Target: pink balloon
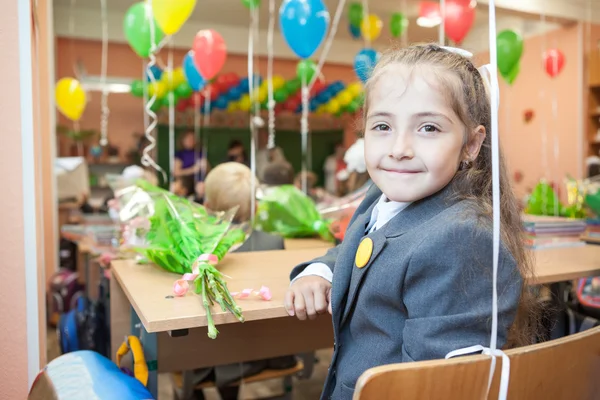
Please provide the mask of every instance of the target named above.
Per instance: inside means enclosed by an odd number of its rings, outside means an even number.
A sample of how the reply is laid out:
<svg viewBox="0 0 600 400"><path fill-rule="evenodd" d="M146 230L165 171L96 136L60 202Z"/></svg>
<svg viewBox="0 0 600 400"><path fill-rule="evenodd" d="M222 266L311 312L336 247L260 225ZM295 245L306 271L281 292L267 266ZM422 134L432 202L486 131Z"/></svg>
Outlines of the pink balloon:
<svg viewBox="0 0 600 400"><path fill-rule="evenodd" d="M544 54L544 66L546 71L549 76L553 78L559 75L563 68L565 63L565 57L561 50L557 49L548 49Z"/></svg>
<svg viewBox="0 0 600 400"><path fill-rule="evenodd" d="M224 65L227 55L227 50L225 42L220 34L212 29L198 31L196 35L192 47L194 53L193 62L204 79L210 80L216 76Z"/></svg>

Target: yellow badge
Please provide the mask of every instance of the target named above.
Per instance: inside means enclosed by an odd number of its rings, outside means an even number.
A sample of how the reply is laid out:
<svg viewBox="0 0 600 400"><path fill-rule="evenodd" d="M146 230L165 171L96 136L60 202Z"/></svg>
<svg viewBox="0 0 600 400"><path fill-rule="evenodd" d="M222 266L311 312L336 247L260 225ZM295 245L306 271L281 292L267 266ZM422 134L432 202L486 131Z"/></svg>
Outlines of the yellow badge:
<svg viewBox="0 0 600 400"><path fill-rule="evenodd" d="M355 259L355 263L358 268L362 268L367 265L369 261L372 254L373 248L373 241L369 238L364 238L361 242L357 250Z"/></svg>

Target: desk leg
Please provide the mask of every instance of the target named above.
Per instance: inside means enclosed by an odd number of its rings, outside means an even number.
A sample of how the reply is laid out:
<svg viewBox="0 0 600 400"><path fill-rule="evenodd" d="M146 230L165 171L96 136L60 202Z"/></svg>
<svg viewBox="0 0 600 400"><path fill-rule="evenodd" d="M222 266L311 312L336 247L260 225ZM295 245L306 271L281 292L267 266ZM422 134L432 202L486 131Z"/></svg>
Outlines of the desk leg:
<svg viewBox="0 0 600 400"><path fill-rule="evenodd" d="M153 395L154 399L158 399L158 373L157 350L158 346L157 341L157 335L154 333L148 333L141 323L133 307L131 307L131 331L133 335L137 335L141 341L144 352L145 359L148 366L149 374L147 387L151 394Z"/></svg>

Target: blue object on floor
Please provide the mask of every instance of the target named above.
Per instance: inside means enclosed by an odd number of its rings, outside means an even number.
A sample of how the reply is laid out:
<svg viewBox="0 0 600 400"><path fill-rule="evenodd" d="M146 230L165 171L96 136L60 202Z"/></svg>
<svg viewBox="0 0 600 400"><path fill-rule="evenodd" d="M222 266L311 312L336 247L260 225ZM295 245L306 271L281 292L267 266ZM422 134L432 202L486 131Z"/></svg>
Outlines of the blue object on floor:
<svg viewBox="0 0 600 400"><path fill-rule="evenodd" d="M44 371L51 380L58 399L72 399L76 398L106 400L145 400L154 398L143 384L136 379L122 372L112 361L96 352L85 350L65 354L50 362Z"/></svg>

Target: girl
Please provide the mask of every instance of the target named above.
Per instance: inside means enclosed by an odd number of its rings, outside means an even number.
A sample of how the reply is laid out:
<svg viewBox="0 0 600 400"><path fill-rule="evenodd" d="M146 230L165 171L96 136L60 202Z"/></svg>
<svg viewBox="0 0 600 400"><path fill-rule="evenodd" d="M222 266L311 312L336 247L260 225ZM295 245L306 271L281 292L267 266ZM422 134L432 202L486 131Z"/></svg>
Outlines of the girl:
<svg viewBox="0 0 600 400"><path fill-rule="evenodd" d="M322 398L351 399L357 379L369 368L385 364L444 358L451 350L489 344L492 312L492 188L490 102L485 80L467 57L429 43L387 53L381 58L365 88L364 127L366 168L374 183L354 215L343 242L324 256L296 267L291 274L293 281L286 295L286 310L302 320L328 311L333 315L334 351ZM501 243L498 266L498 348L528 343L530 337L524 276L530 276L530 263L522 245L520 216L504 165L501 160Z"/></svg>
<svg viewBox="0 0 600 400"><path fill-rule="evenodd" d="M204 188L203 179L210 170L210 166L197 145L194 131L186 131L181 138L181 150L176 151L175 155L173 177L184 185L188 194L195 194L199 199L204 196Z"/></svg>

